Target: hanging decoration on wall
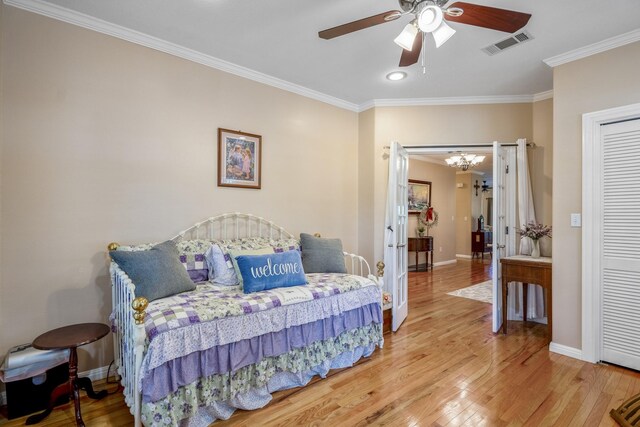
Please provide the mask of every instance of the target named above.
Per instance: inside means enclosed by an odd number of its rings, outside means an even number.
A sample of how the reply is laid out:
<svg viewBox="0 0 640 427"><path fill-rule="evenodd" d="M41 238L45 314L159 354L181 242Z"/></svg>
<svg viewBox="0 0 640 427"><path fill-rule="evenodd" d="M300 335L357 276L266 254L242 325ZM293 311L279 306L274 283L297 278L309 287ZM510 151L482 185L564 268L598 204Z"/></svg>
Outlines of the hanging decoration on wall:
<svg viewBox="0 0 640 427"><path fill-rule="evenodd" d="M261 189L261 168L262 136L238 131L218 128L218 186Z"/></svg>
<svg viewBox="0 0 640 427"><path fill-rule="evenodd" d="M422 225L426 228L427 232L428 237L430 229L438 225L438 221L439 217L437 211L432 207L428 207L423 209L422 209L419 215L418 223Z"/></svg>
<svg viewBox="0 0 640 427"><path fill-rule="evenodd" d="M419 214L421 210L430 206L431 204L431 182L409 179L408 182L408 214Z"/></svg>

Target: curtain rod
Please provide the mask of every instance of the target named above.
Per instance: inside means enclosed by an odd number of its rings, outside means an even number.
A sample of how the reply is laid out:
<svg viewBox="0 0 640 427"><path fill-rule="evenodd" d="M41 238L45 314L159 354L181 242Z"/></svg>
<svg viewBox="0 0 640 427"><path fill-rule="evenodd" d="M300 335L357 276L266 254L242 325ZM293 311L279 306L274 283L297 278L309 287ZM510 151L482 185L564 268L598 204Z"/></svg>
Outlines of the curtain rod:
<svg viewBox="0 0 640 427"><path fill-rule="evenodd" d="M469 145L465 144L453 145L439 145L403 146L403 148L408 149L445 149L449 148L453 149L476 148L492 148L494 144L490 143L483 144L473 144ZM504 143L499 145L509 147L514 146L518 146L518 143ZM535 142L529 142L525 145L530 148L536 148ZM382 148L388 149L391 147L387 145Z"/></svg>

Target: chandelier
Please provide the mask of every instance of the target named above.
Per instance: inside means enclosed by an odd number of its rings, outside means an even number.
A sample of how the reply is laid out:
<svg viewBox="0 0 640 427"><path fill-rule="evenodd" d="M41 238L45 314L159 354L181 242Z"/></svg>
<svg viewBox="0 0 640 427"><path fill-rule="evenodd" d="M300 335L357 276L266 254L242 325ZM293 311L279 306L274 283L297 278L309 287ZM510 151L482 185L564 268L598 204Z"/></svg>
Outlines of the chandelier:
<svg viewBox="0 0 640 427"><path fill-rule="evenodd" d="M473 167L482 162L486 158L483 156L472 154L461 153L460 155L454 155L449 158L445 159L446 163L451 167L458 167L463 171L467 171L468 169Z"/></svg>

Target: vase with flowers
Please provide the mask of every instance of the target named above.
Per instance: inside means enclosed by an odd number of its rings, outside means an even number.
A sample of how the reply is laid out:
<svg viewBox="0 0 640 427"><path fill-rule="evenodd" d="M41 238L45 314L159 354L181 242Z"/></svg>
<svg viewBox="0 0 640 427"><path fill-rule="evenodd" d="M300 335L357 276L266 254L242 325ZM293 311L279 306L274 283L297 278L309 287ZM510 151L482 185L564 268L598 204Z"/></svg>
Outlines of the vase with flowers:
<svg viewBox="0 0 640 427"><path fill-rule="evenodd" d="M552 227L540 224L533 222L529 222L529 223L521 227L518 231L521 236L531 239L532 245L531 257L535 258L540 258L540 253L539 240L543 237L552 237Z"/></svg>

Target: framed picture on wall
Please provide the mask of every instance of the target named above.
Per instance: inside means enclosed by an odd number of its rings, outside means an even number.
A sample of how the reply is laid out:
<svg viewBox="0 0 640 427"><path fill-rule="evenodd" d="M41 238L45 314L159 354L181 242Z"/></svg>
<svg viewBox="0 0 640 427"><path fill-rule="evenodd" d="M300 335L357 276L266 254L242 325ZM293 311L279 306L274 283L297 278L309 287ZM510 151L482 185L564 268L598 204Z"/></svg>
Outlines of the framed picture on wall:
<svg viewBox="0 0 640 427"><path fill-rule="evenodd" d="M218 130L218 186L261 189L261 161L262 145L261 136L253 134L220 128Z"/></svg>
<svg viewBox="0 0 640 427"><path fill-rule="evenodd" d="M409 178L408 183L408 210L409 214L419 214L422 209L431 206L431 191L432 183L428 181L413 180Z"/></svg>

